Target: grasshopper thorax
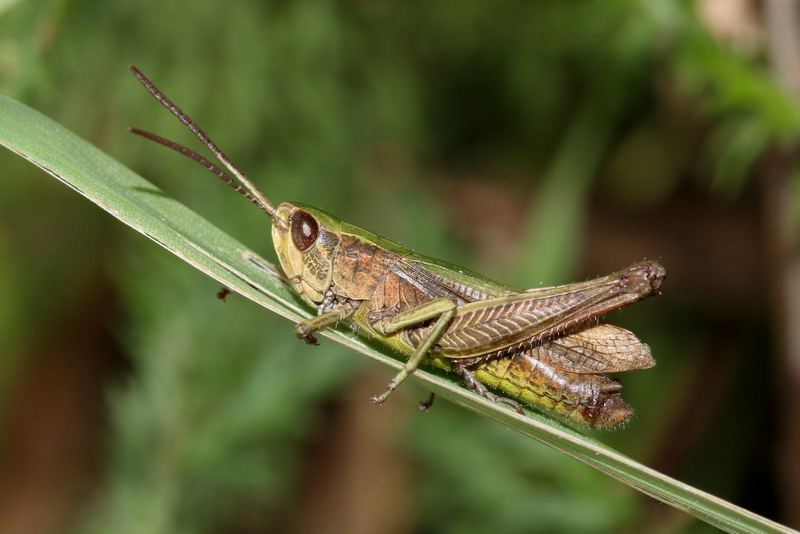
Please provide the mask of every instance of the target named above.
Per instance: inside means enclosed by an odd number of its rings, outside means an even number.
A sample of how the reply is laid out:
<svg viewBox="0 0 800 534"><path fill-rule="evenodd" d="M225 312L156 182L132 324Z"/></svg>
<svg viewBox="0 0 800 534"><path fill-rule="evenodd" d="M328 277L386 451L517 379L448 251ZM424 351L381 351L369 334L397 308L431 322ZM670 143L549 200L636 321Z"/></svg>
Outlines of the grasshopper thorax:
<svg viewBox="0 0 800 534"><path fill-rule="evenodd" d="M282 267L293 287L306 301L315 306L319 305L330 288L333 280L333 265L340 241L341 223L338 219L320 209L306 205L284 202L276 209L276 219L284 223L273 224L272 236L275 249Z"/></svg>

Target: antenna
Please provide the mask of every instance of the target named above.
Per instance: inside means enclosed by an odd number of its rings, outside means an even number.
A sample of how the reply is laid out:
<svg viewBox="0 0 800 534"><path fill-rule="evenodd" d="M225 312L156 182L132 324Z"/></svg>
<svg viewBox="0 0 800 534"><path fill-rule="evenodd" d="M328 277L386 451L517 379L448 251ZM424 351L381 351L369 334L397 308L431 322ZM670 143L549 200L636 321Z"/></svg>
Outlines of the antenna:
<svg viewBox="0 0 800 534"><path fill-rule="evenodd" d="M235 190L244 196L268 215L274 224L284 229L288 229L285 221L277 218L275 207L265 196L227 157L196 123L168 98L145 76L135 67L131 65L129 68L148 91L155 98L184 124L214 155L236 179L232 178L221 169L202 156L190 149L154 134L135 128L129 128L129 131L168 147L184 155L197 162L216 175Z"/></svg>

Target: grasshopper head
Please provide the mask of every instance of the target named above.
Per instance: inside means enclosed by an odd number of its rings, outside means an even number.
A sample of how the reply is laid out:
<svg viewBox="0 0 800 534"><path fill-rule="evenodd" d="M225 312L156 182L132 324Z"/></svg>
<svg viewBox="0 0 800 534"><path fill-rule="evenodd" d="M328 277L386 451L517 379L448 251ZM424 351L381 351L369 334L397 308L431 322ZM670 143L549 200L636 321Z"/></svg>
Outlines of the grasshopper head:
<svg viewBox="0 0 800 534"><path fill-rule="evenodd" d="M293 287L305 300L313 305L321 303L326 292L331 287L333 272L333 263L340 240L341 221L321 210L307 205L284 202L275 210L276 222L281 221L285 224L275 223L272 230L273 243L281 265Z"/></svg>
<svg viewBox="0 0 800 534"><path fill-rule="evenodd" d="M335 253L340 241L341 222L323 211L309 206L284 203L276 210L267 197L245 176L192 120L161 92L136 67L130 66L131 70L148 91L195 134L217 158L233 177L192 150L154 134L133 128L131 131L177 151L199 163L253 203L269 216L273 224L273 240L281 265L295 289L305 300L313 305L320 304L331 285Z"/></svg>

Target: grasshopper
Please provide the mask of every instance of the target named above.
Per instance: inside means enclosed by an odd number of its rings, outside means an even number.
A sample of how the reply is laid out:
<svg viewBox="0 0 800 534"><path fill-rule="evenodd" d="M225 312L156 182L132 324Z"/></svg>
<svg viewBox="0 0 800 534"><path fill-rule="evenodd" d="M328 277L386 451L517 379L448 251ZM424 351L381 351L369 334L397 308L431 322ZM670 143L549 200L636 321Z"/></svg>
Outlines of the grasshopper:
<svg viewBox="0 0 800 534"><path fill-rule="evenodd" d="M339 219L322 210L305 204L284 202L276 208L246 176L240 172L200 128L149 81L138 69L129 67L148 91L190 129L236 179L192 150L151 133L133 128L129 130L193 158L261 209L271 219L273 243L282 268L294 291L318 313L296 325L296 337L316 346L315 333L344 321L353 324L361 333L379 341L408 359L384 392L370 400L380 405L422 362L459 373L468 388L494 402L503 403L524 414L521 403L547 408L580 425L598 428L612 427L631 417L633 410L620 398L621 385L602 373L648 368L655 364L648 347L627 330L597 321L599 316L657 293L667 273L658 262L646 261L591 281L560 286L522 290L435 259L414 253L411 249ZM506 396L495 395L487 387L502 391Z"/></svg>

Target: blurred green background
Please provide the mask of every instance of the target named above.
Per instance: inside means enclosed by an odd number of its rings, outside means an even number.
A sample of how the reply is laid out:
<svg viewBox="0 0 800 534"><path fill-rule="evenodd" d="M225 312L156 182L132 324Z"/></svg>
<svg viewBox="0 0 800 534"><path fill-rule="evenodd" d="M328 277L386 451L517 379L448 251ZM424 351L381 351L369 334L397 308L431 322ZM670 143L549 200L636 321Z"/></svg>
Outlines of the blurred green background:
<svg viewBox="0 0 800 534"><path fill-rule="evenodd" d="M794 165L800 122L792 27L772 3L741 0L447 1L116 1L13 0L0 3L0 91L28 103L119 159L252 248L273 259L267 218L195 164L125 131L132 124L191 145L191 135L144 91L126 68L133 63L196 120L273 201L301 200L429 254L523 287L580 281L645 258L661 259L670 273L660 296L611 315L608 320L633 330L652 347L658 367L622 376L626 399L638 413L624 428L594 436L647 465L771 518L800 528L800 459L800 379L796 313L798 202ZM424 415L414 407L427 393L408 382L380 409L368 403L393 373L327 340L315 349L297 341L291 324L232 294L224 304L214 297L219 286L17 156L0 151L0 533L113 532L117 533L702 532L713 530L519 434L442 401Z"/></svg>

